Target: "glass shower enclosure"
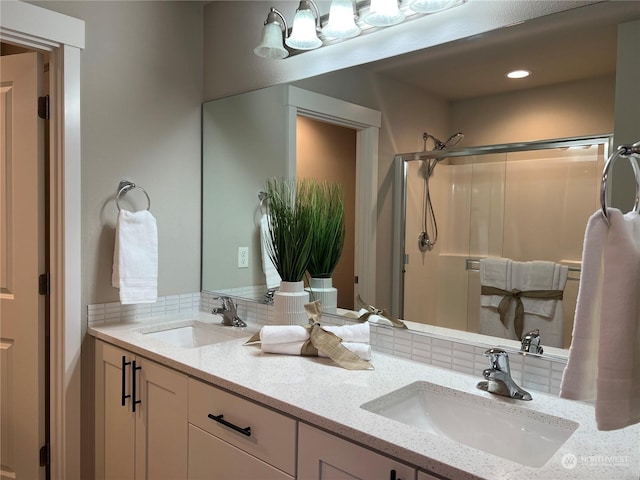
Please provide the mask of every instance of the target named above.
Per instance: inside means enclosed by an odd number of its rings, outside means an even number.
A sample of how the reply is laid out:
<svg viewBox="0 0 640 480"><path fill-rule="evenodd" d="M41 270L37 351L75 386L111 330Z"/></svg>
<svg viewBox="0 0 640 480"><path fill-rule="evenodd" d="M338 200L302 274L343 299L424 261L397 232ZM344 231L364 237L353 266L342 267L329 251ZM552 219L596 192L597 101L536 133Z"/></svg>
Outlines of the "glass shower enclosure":
<svg viewBox="0 0 640 480"><path fill-rule="evenodd" d="M570 267L564 294L564 335L558 347L566 348L570 341L579 281L584 231L589 217L599 209L599 195L603 166L611 148L612 136L597 136L402 154L395 157L392 313L407 320L479 334L480 298L479 260L486 257L506 258L519 262L546 260ZM437 243L430 249L420 248L419 238L425 225L425 187L428 191L439 231ZM436 154L439 160L427 184L425 180L425 163Z"/></svg>

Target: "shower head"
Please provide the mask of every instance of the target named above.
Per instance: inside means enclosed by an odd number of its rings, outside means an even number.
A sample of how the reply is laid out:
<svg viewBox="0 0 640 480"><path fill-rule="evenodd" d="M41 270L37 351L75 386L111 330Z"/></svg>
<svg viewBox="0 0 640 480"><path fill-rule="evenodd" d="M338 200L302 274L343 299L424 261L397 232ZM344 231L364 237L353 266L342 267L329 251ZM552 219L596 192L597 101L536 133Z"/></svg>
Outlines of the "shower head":
<svg viewBox="0 0 640 480"><path fill-rule="evenodd" d="M450 148L456 145L461 141L463 140L464 136L465 135L461 132L457 132L447 139L444 143L444 148Z"/></svg>
<svg viewBox="0 0 640 480"><path fill-rule="evenodd" d="M432 135L424 131L423 136L424 147L422 151L427 151L426 144L429 139L430 139L434 142L434 146L433 150L441 150L452 147L459 143L464 137L464 133L458 132L449 137L445 142L443 142Z"/></svg>

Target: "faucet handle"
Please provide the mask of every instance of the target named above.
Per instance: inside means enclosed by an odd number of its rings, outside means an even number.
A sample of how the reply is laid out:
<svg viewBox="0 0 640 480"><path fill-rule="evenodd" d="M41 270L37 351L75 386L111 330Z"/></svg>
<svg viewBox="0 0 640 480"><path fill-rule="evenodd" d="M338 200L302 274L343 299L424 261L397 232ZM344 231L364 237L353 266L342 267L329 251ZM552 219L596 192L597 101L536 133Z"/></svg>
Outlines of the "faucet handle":
<svg viewBox="0 0 640 480"><path fill-rule="evenodd" d="M510 368L509 367L509 362L508 353L504 350L497 347L493 347L485 351L484 354L486 356L490 359L491 368L502 371L508 372Z"/></svg>
<svg viewBox="0 0 640 480"><path fill-rule="evenodd" d="M523 335L521 343L521 351L527 353L534 353L539 355L543 355L543 349L541 345L541 338L539 329L535 329L528 332Z"/></svg>

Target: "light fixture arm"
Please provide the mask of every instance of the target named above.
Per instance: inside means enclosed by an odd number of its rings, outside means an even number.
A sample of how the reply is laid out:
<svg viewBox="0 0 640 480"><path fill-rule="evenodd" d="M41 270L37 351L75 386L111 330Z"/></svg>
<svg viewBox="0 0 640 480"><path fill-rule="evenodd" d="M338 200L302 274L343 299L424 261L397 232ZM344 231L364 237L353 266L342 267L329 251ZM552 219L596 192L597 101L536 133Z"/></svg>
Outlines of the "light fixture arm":
<svg viewBox="0 0 640 480"><path fill-rule="evenodd" d="M298 8L296 11L303 9L315 10L316 25L316 29L318 32L321 31L321 22L319 8L314 0L301 0ZM312 8L309 7L314 7Z"/></svg>
<svg viewBox="0 0 640 480"><path fill-rule="evenodd" d="M263 24L266 25L269 23L276 23L281 24L281 28L283 29L285 37L289 36L288 35L288 26L285 18L281 12L274 7L271 7L266 19ZM280 22L278 21L278 17L282 21Z"/></svg>

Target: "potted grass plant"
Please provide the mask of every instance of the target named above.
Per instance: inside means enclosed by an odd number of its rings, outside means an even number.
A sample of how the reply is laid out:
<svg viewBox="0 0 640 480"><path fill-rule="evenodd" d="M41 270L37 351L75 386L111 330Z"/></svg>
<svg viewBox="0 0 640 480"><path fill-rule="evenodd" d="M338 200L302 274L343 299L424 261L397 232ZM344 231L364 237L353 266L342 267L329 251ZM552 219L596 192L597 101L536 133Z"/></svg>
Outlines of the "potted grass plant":
<svg viewBox="0 0 640 480"><path fill-rule="evenodd" d="M313 300L320 300L323 311L330 313L337 313L337 289L333 287L332 276L343 250L345 234L344 209L344 188L342 184L334 182L311 182L308 191L312 237L312 242L308 270L310 277L308 290Z"/></svg>
<svg viewBox="0 0 640 480"><path fill-rule="evenodd" d="M303 279L308 267L312 248L311 209L309 205L310 182L283 178L276 178L267 180L266 190L268 197L269 220L268 225L269 238L268 253L281 279L280 289L274 293L274 316L271 323L282 324L308 324L307 316L304 305L309 303L309 294L305 291Z"/></svg>

